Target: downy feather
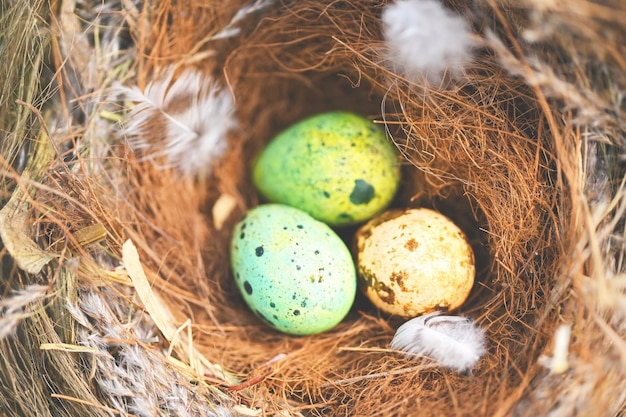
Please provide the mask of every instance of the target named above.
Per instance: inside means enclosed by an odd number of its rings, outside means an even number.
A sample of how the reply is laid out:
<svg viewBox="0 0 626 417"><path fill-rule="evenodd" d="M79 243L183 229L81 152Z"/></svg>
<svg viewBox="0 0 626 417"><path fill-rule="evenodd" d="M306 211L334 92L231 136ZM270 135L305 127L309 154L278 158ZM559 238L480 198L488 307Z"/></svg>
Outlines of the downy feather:
<svg viewBox="0 0 626 417"><path fill-rule="evenodd" d="M227 148L227 134L237 126L234 104L230 93L209 76L192 69L185 70L174 80L174 69L168 69L164 76L149 83L144 92L137 87L115 86L113 93L117 95L124 95L127 101L136 103L129 112L123 131L131 148L141 153L141 159L166 160L161 168L172 168L186 175L204 175L209 173L215 161L221 157Z"/></svg>
<svg viewBox="0 0 626 417"><path fill-rule="evenodd" d="M428 357L440 363L443 367L464 373L474 367L485 352L485 339L484 332L472 319L456 316L443 316L436 312L414 318L406 322L399 327L391 343L391 349L405 352L407 356Z"/></svg>
<svg viewBox="0 0 626 417"><path fill-rule="evenodd" d="M432 83L436 83L440 81L445 71L456 75L472 57L472 50L475 45L468 23L465 19L443 6L439 0L399 0L384 7L382 15L383 31L388 51L388 56L395 68L410 80L424 79Z"/></svg>

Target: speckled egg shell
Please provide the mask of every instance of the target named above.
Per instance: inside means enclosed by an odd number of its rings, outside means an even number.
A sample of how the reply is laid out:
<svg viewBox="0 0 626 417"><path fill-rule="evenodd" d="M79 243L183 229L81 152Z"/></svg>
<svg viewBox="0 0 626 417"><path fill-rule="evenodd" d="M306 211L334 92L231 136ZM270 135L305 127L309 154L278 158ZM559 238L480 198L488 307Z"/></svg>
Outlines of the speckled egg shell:
<svg viewBox="0 0 626 417"><path fill-rule="evenodd" d="M332 229L325 224L314 219L303 211L285 205L267 204L251 209L235 227L231 243L231 263L236 283L246 303L257 316L277 330L294 335L306 335L318 333L331 329L347 315L354 301L357 289L356 272L350 251Z"/></svg>
<svg viewBox="0 0 626 417"><path fill-rule="evenodd" d="M359 229L355 237L355 249L357 253L357 268L359 279L359 286L376 307L388 313L409 318L437 310L453 310L461 306L468 296L473 285L475 276L474 254L463 232L449 219L436 211L420 208L421 209L393 210L384 213Z"/></svg>
<svg viewBox="0 0 626 417"><path fill-rule="evenodd" d="M398 186L400 174L395 147L387 139L383 130L372 122L360 116L344 112L329 112L306 119L285 130L272 140L260 154L253 167L253 182L262 195L269 201L293 206L332 226L355 224L369 219L386 208L393 198Z"/></svg>

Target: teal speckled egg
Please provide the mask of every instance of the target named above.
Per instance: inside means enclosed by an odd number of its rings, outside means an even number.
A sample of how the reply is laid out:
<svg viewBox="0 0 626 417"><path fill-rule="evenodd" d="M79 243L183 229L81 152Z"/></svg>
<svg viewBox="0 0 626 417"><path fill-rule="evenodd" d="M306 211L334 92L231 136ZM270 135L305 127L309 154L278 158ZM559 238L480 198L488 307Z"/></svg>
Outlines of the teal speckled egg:
<svg viewBox="0 0 626 417"><path fill-rule="evenodd" d="M241 221L235 226L231 244L231 264L236 283L246 303L257 316L277 330L294 335L309 335L329 330L340 322L348 313L355 299L357 288L355 267L349 250L344 243L329 226L316 220L301 210L288 206L276 204L265 204L249 210Z"/></svg>
<svg viewBox="0 0 626 417"><path fill-rule="evenodd" d="M253 181L258 190L268 201L293 206L332 226L350 225L368 220L388 206L395 194L399 184L400 172L395 148L378 125L360 116L345 112L329 112L306 119L292 126L275 137L258 156L253 168Z"/></svg>

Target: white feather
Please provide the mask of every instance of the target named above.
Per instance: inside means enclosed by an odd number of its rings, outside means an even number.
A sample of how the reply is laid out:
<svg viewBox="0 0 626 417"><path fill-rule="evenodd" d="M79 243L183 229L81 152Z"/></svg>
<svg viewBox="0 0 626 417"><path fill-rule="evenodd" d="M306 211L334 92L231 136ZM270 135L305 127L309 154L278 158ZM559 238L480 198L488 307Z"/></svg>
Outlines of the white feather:
<svg viewBox="0 0 626 417"><path fill-rule="evenodd" d="M456 316L442 316L437 312L413 318L401 325L392 339L391 348L395 350L403 351L409 356L420 356L429 357L440 363L443 367L460 372L464 372L474 367L485 352L485 339L484 332L472 319Z"/></svg>
<svg viewBox="0 0 626 417"><path fill-rule="evenodd" d="M249 15L265 8L273 4L276 0L257 0L252 4L241 7L226 26L212 37L213 40L230 38L236 36L241 32L241 28L235 26L241 21Z"/></svg>
<svg viewBox="0 0 626 417"><path fill-rule="evenodd" d="M421 77L431 82L436 83L440 81L444 71L448 71L453 75L457 74L472 57L472 50L475 44L467 21L446 8L437 0L399 0L395 3L386 6L382 13L383 31L388 49L389 57L396 69L403 73L408 79L415 81Z"/></svg>
<svg viewBox="0 0 626 417"><path fill-rule="evenodd" d="M218 82L196 70L188 69L181 73L179 77L173 80L174 70L169 68L164 76L151 82L143 92L137 87L115 86L113 94L124 94L127 100L135 103L128 115L128 120L122 129L132 149L142 153L142 158L156 160L165 157L166 163L163 168L170 167L189 175L201 175L209 172L214 162L221 157L227 148L227 135L237 124L234 105L231 95ZM164 120L165 126L159 125L155 120Z"/></svg>

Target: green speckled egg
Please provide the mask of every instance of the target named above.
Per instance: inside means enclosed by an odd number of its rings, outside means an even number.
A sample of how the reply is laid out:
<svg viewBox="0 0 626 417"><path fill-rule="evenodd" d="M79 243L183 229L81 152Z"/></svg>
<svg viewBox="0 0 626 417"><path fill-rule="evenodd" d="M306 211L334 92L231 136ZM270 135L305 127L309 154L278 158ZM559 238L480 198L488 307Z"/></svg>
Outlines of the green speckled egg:
<svg viewBox="0 0 626 417"><path fill-rule="evenodd" d="M345 112L329 112L306 119L292 126L275 137L260 154L253 168L253 181L258 190L268 201L293 206L332 226L355 224L369 219L387 207L393 198L399 184L400 172L395 148L378 125L360 116Z"/></svg>
<svg viewBox="0 0 626 417"><path fill-rule="evenodd" d="M236 283L246 303L257 316L277 330L294 335L306 335L318 333L331 329L347 315L354 301L357 289L355 268L349 249L330 227L298 209L280 204L265 204L249 210L241 221L235 226L231 244L231 264Z"/></svg>

